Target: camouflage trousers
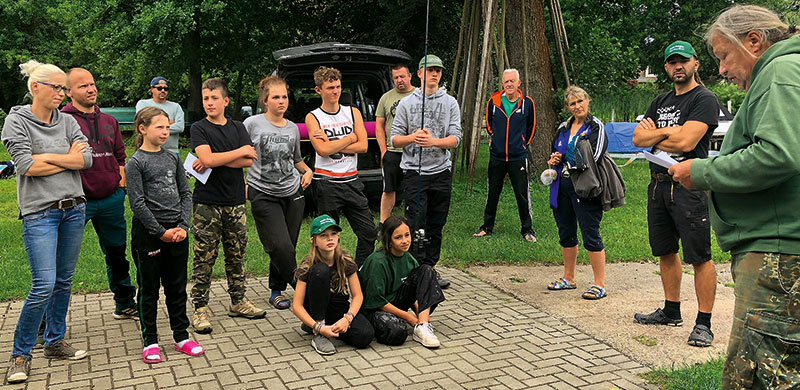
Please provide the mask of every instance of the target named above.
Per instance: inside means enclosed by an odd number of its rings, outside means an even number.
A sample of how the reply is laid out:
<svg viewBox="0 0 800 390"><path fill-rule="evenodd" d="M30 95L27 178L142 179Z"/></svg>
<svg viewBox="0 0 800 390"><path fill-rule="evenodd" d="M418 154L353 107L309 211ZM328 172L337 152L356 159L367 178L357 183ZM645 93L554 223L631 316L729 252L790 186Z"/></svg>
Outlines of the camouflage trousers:
<svg viewBox="0 0 800 390"><path fill-rule="evenodd" d="M218 255L220 240L223 246L225 271L228 285L228 292L234 305L242 301L246 291L245 280L244 259L247 241L246 205L228 206L219 206L195 203L193 207L193 218L194 254L192 275L193 285L191 292L191 298L195 308L206 307L209 299L209 290L213 267Z"/></svg>
<svg viewBox="0 0 800 390"><path fill-rule="evenodd" d="M787 389L800 387L800 309L800 256L771 253L749 252L733 256L732 263L735 297L734 320L722 377L722 389Z"/></svg>

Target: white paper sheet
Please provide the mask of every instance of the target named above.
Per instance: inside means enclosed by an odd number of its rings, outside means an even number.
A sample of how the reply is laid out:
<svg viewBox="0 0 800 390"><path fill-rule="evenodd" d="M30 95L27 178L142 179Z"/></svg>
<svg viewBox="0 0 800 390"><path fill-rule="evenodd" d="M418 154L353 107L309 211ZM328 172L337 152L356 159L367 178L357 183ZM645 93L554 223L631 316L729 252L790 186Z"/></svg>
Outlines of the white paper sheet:
<svg viewBox="0 0 800 390"><path fill-rule="evenodd" d="M212 168L207 168L201 173L200 173L193 169L192 165L197 158L191 153L188 153L186 158L184 162L184 166L185 170L198 179L201 183L206 184L212 170Z"/></svg>
<svg viewBox="0 0 800 390"><path fill-rule="evenodd" d="M679 163L675 160L664 151L660 151L655 154L653 154L645 150L644 153L646 160L666 168L668 168L673 165Z"/></svg>

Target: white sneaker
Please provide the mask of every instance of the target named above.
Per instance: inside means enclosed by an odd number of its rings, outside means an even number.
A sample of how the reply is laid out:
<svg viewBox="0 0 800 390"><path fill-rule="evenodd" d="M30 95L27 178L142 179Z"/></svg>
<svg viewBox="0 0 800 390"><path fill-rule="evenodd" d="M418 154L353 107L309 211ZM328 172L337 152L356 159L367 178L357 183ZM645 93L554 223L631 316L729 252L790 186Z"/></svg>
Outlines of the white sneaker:
<svg viewBox="0 0 800 390"><path fill-rule="evenodd" d="M437 348L440 346L440 342L437 337L434 333L434 329L430 322L417 324L414 328L413 335L413 340L419 342L424 346L428 348Z"/></svg>

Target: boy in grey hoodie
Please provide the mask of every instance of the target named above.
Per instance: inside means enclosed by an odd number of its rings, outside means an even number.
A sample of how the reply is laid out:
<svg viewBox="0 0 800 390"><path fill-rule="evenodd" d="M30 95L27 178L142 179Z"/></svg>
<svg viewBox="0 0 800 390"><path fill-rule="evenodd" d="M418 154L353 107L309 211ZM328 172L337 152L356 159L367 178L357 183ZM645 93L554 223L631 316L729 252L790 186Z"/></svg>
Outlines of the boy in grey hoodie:
<svg viewBox="0 0 800 390"><path fill-rule="evenodd" d="M444 67L440 58L434 55L428 55L420 61L417 74L422 81L422 87L414 92L399 103L391 131L393 145L404 148L400 166L404 171L403 189L405 200L405 215L415 233L424 228L425 242L421 242L422 235L415 235L415 243L410 252L419 263L433 266L439 261L442 238L442 229L446 222L451 198L452 180L450 154L449 149L457 147L461 139L460 109L456 100L438 86ZM450 282L440 278L439 283L442 288L449 287ZM424 112L425 120L422 129L423 99L423 87L425 92ZM416 202L419 191L419 204Z"/></svg>

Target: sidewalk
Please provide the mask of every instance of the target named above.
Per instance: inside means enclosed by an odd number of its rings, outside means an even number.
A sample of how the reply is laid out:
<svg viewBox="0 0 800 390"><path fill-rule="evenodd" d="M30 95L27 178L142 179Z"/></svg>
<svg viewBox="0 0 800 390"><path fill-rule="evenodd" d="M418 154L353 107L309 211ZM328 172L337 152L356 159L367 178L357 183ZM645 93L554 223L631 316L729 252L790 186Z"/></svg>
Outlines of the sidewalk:
<svg viewBox="0 0 800 390"><path fill-rule="evenodd" d="M110 293L72 296L67 339L76 347L89 349L89 358L78 361L50 361L44 358L41 349L35 349L31 375L24 385L5 385L2 389L247 389L251 388L378 389L540 389L641 389L646 383L636 375L649 370L611 347L466 273L442 268L443 276L452 280L453 286L445 292L447 299L431 317L443 346L437 350L428 350L410 339L401 347L389 347L373 342L368 349L356 350L337 341L337 355L321 357L310 347L310 337L300 331L299 322L289 310L280 311L270 308L266 319L254 320L226 317L228 299L223 280L212 283L210 307L213 313L214 332L209 335L194 335L207 351L203 357L191 358L174 351L164 305L159 310L159 331L165 362L149 366L141 361L142 346L137 322L115 320L112 315L114 303ZM22 301L10 301L0 305L0 354L4 376L13 341L14 328L22 305ZM248 297L261 307L268 307L267 278L248 279Z"/></svg>

